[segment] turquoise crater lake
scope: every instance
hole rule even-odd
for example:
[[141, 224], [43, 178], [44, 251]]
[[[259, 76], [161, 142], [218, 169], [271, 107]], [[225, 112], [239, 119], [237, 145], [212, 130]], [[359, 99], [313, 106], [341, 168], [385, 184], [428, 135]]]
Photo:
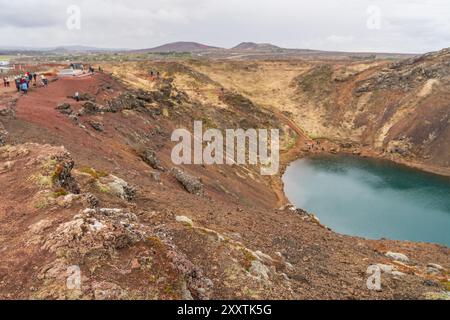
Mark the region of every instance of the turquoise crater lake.
[[294, 161], [288, 168], [283, 178], [286, 195], [294, 205], [315, 214], [323, 223], [339, 233], [374, 239], [386, 238], [390, 239], [437, 243], [450, 246], [450, 178], [438, 176], [385, 161], [346, 156], [317, 156]]

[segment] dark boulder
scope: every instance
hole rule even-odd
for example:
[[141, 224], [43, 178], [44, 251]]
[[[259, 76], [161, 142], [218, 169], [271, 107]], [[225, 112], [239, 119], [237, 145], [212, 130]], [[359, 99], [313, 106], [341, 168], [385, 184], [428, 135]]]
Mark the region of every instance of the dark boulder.
[[55, 108], [61, 113], [66, 115], [70, 115], [74, 112], [73, 111], [70, 104], [68, 103], [61, 103]]
[[53, 172], [52, 179], [53, 185], [58, 188], [62, 188], [74, 194], [80, 194], [80, 188], [78, 184], [74, 178], [71, 174], [71, 172], [74, 166], [74, 161], [67, 156], [62, 157], [58, 157], [55, 159], [57, 162], [54, 173]]
[[154, 151], [150, 150], [146, 150], [141, 156], [141, 157], [143, 160], [145, 162], [153, 168], [153, 169], [161, 171], [165, 171], [165, 169], [161, 164]]
[[89, 123], [93, 129], [97, 131], [102, 132], [104, 131], [104, 125], [102, 123], [94, 121], [89, 121]]
[[194, 194], [200, 196], [204, 195], [204, 191], [203, 186], [199, 178], [190, 175], [177, 168], [172, 169], [172, 173], [176, 179], [189, 193]]
[[83, 108], [80, 110], [80, 114], [83, 115], [93, 115], [98, 113], [102, 110], [101, 109], [96, 103], [88, 101], [89, 102], [87, 102], [83, 104]]

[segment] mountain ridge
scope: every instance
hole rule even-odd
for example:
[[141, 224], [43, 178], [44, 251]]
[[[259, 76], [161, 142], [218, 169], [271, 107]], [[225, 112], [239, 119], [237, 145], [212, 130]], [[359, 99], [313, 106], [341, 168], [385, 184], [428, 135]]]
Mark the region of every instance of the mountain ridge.
[[133, 52], [195, 52], [215, 50], [220, 49], [224, 49], [217, 47], [211, 46], [196, 42], [182, 41], [178, 41], [176, 42], [172, 42], [161, 45], [156, 47], [145, 49], [134, 50]]

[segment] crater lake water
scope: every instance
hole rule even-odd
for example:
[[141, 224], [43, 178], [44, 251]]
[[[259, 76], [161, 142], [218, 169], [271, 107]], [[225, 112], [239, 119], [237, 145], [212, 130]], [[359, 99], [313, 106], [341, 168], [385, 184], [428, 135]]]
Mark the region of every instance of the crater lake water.
[[437, 243], [450, 246], [450, 178], [427, 173], [385, 161], [348, 156], [315, 156], [293, 162], [288, 168], [283, 178], [286, 195], [293, 204], [315, 214], [323, 224], [340, 233], [374, 239], [386, 238], [390, 239]]

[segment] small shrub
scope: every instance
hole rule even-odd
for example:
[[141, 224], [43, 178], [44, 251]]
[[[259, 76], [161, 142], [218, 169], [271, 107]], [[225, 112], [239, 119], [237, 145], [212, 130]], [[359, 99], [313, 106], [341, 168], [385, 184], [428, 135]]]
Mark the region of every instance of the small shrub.
[[446, 291], [450, 291], [450, 281], [446, 281], [448, 282], [444, 282], [443, 284]]
[[243, 256], [244, 256], [243, 266], [248, 272], [252, 266], [252, 262], [257, 259], [256, 258], [251, 252], [245, 249], [242, 249]]
[[99, 191], [103, 193], [109, 193], [110, 191], [110, 189], [105, 185], [97, 181], [96, 185]]
[[53, 183], [56, 183], [60, 176], [63, 170], [63, 166], [60, 164], [58, 164], [55, 169], [55, 170], [52, 175], [51, 178], [51, 179]]
[[34, 208], [39, 209], [43, 209], [47, 208], [49, 204], [47, 200], [45, 199], [41, 199], [37, 200], [33, 205], [34, 205]]
[[85, 167], [80, 170], [80, 171], [84, 173], [88, 174], [93, 177], [93, 178], [97, 180], [98, 179], [102, 177], [105, 177], [109, 175], [105, 172], [101, 171], [97, 171], [94, 169], [90, 167]]
[[41, 174], [37, 174], [39, 175], [33, 176], [31, 177], [29, 181], [35, 182], [38, 187], [48, 189], [46, 188], [51, 188], [52, 184], [52, 181], [50, 176], [45, 176]]
[[64, 188], [60, 188], [58, 189], [53, 193], [53, 197], [55, 198], [59, 198], [59, 197], [68, 195], [68, 193]]

